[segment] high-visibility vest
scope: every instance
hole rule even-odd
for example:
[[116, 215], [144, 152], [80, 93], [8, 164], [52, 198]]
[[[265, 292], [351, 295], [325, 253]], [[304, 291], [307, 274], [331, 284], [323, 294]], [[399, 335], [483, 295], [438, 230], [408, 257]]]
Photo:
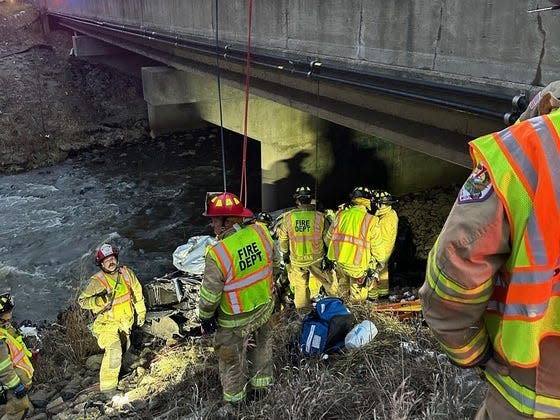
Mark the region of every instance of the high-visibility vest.
[[369, 233], [373, 225], [377, 222], [377, 218], [367, 212], [364, 206], [354, 206], [338, 213], [334, 223], [332, 235], [327, 254], [328, 258], [335, 261], [344, 267], [356, 271], [361, 271], [363, 275], [368, 268], [371, 258]]
[[8, 329], [0, 327], [0, 339], [5, 340], [9, 350], [11, 360], [14, 367], [19, 369], [25, 373], [27, 377], [31, 380], [34, 370], [31, 359], [32, 354], [23, 341], [23, 337], [19, 334], [15, 336], [10, 333]]
[[124, 317], [130, 317], [134, 315], [132, 289], [132, 277], [127, 266], [119, 267], [118, 276], [121, 278], [117, 285], [117, 279], [110, 275], [101, 271], [92, 276], [113, 296], [111, 308], [100, 314], [110, 320], [118, 320]]
[[[560, 337], [560, 275], [558, 268], [560, 257], [560, 185], [558, 178], [560, 171], [560, 112], [548, 116], [532, 119], [499, 132], [485, 136], [471, 142], [471, 153], [475, 164], [482, 162], [489, 172], [493, 186], [503, 205], [508, 218], [511, 234], [511, 254], [503, 268], [494, 278], [494, 287], [485, 315], [485, 323], [495, 351], [509, 364], [523, 368], [531, 368], [538, 365], [540, 358], [539, 344], [544, 337], [555, 335]], [[487, 378], [506, 399], [520, 412], [540, 418], [551, 417], [560, 417], [560, 399], [536, 394], [535, 391], [518, 384], [509, 376], [501, 377], [486, 371]]]
[[272, 299], [273, 271], [273, 242], [268, 231], [261, 226], [254, 224], [245, 227], [225, 238], [209, 249], [208, 253], [216, 263], [225, 279], [223, 292], [220, 302], [220, 308], [223, 313], [233, 315], [249, 312], [268, 302]]
[[289, 212], [284, 216], [287, 224], [287, 232], [289, 240], [290, 257], [292, 265], [306, 265], [317, 261], [322, 258], [324, 253], [323, 234], [325, 219], [324, 215], [319, 211], [300, 209], [296, 209]]

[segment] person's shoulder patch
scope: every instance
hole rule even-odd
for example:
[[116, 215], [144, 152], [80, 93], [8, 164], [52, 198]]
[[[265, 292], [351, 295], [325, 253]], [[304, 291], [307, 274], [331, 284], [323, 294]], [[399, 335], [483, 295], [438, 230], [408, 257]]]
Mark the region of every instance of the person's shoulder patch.
[[491, 196], [494, 190], [487, 170], [481, 162], [473, 171], [461, 189], [458, 196], [458, 204], [461, 204], [486, 201], [484, 200]]

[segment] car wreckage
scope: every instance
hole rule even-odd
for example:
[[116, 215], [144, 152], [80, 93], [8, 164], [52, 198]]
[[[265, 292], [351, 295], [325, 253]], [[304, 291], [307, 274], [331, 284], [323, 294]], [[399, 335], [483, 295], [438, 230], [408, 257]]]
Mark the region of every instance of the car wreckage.
[[[161, 339], [172, 341], [200, 335], [200, 322], [198, 316], [198, 309], [199, 293], [204, 271], [206, 248], [216, 243], [216, 239], [210, 236], [194, 236], [189, 239], [186, 244], [180, 246], [173, 252], [173, 263], [177, 270], [160, 277], [156, 277], [143, 286], [147, 309], [146, 322], [142, 328], [144, 332]], [[417, 297], [417, 289], [413, 287], [395, 287], [389, 299], [377, 302], [375, 309], [379, 312], [390, 313], [402, 320], [421, 317], [421, 305]], [[281, 278], [275, 280], [276, 284], [283, 288], [287, 287], [287, 277], [283, 269]], [[321, 298], [320, 295], [313, 298]]]

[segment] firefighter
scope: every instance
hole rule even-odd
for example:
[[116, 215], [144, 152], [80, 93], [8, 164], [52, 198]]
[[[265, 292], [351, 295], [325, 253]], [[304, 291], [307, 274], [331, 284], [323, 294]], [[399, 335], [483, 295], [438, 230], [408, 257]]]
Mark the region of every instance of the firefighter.
[[311, 307], [310, 275], [318, 280], [328, 295], [334, 294], [332, 270], [323, 270], [322, 263], [326, 253], [323, 239], [328, 229], [329, 225], [323, 213], [315, 209], [315, 205], [311, 204], [312, 200], [312, 193], [309, 186], [298, 187], [293, 195], [297, 208], [284, 213], [278, 232], [278, 239], [284, 262], [289, 267], [288, 274], [290, 282], [294, 289], [294, 302], [296, 309], [306, 313]]
[[91, 277], [88, 285], [78, 298], [79, 305], [84, 309], [90, 310], [97, 316], [92, 326], [92, 333], [96, 337], [99, 347], [105, 351], [99, 374], [99, 390], [109, 398], [117, 394], [117, 387], [123, 352], [127, 351], [130, 345], [130, 335], [133, 325], [142, 326], [145, 320], [146, 310], [141, 285], [133, 271], [129, 268], [118, 264], [119, 250], [111, 244], [104, 244], [95, 251], [95, 263], [102, 269]]
[[386, 261], [380, 261], [378, 281], [372, 283], [371, 287], [368, 293], [368, 298], [374, 300], [380, 297], [388, 296], [389, 292], [389, 266], [388, 261], [394, 249], [397, 234], [398, 224], [398, 217], [396, 211], [391, 207], [395, 201], [392, 195], [385, 191], [379, 190], [374, 190], [372, 200], [372, 210], [379, 221], [379, 227], [381, 235], [382, 246], [384, 247], [384, 252], [387, 257]]
[[259, 212], [255, 218], [255, 223], [259, 223], [263, 226], [270, 230], [272, 227], [273, 220], [271, 215], [267, 212]]
[[425, 281], [420, 291], [425, 319], [453, 363], [464, 368], [479, 367], [490, 384], [487, 396], [476, 418], [485, 419], [560, 418], [560, 384], [556, 370], [560, 363], [560, 246], [560, 194], [558, 179], [560, 172], [560, 111], [555, 110], [560, 106], [560, 83], [555, 81], [533, 100], [520, 122], [500, 132], [486, 135], [469, 143], [474, 169], [462, 188], [445, 224], [429, 255]]
[[0, 298], [0, 391], [5, 392], [7, 401], [6, 404], [6, 412], [1, 420], [17, 420], [25, 418], [29, 411], [33, 408], [27, 394], [29, 389], [31, 388], [34, 369], [31, 362], [31, 353], [23, 342], [23, 338], [20, 332], [12, 326], [11, 322], [14, 305], [12, 297], [9, 293], [2, 293]]
[[223, 399], [228, 403], [236, 404], [246, 399], [248, 383], [252, 392], [264, 390], [272, 384], [273, 375], [271, 331], [270, 320], [274, 308], [273, 293], [273, 279], [279, 267], [279, 255], [276, 251], [268, 229], [257, 223], [243, 223], [243, 219], [253, 217], [252, 212], [244, 206], [234, 194], [226, 192], [210, 197], [204, 215], [211, 218], [214, 231], [218, 240], [217, 244], [209, 248], [206, 255], [204, 277], [200, 291], [199, 312], [203, 334], [212, 334], [215, 330], [214, 349], [219, 361], [219, 371], [223, 392]]
[[370, 213], [371, 207], [371, 191], [364, 187], [356, 187], [350, 195], [350, 205], [337, 213], [334, 221], [327, 233], [325, 241], [328, 245], [327, 257], [329, 261], [335, 261], [335, 270], [338, 283], [338, 294], [343, 298], [350, 295], [356, 300], [366, 300], [371, 282], [375, 281], [374, 277], [379, 263], [387, 259], [385, 248], [382, 244], [382, 239], [378, 224], [378, 218]]

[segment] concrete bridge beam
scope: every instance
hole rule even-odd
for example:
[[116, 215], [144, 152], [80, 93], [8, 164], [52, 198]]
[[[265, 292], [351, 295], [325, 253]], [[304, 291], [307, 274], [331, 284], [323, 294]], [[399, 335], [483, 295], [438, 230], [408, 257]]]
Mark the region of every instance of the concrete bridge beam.
[[89, 36], [81, 35], [72, 36], [73, 48], [73, 55], [76, 57], [87, 57], [109, 55], [123, 53], [122, 49]]
[[[323, 175], [329, 170], [333, 160], [330, 147], [324, 147], [322, 140], [323, 122], [311, 115], [287, 106], [251, 94], [249, 101], [248, 136], [261, 142], [262, 196], [262, 206], [264, 211], [292, 205], [293, 201], [291, 197], [294, 189], [300, 184], [304, 183], [313, 186], [316, 178], [320, 182]], [[142, 72], [144, 97], [148, 104], [150, 124], [153, 135], [157, 135], [163, 131], [191, 127], [206, 121], [220, 126], [220, 113], [218, 97], [217, 80], [212, 78], [167, 67], [143, 67]], [[243, 134], [244, 124], [244, 91], [222, 84], [222, 105], [223, 125], [226, 129]]]

